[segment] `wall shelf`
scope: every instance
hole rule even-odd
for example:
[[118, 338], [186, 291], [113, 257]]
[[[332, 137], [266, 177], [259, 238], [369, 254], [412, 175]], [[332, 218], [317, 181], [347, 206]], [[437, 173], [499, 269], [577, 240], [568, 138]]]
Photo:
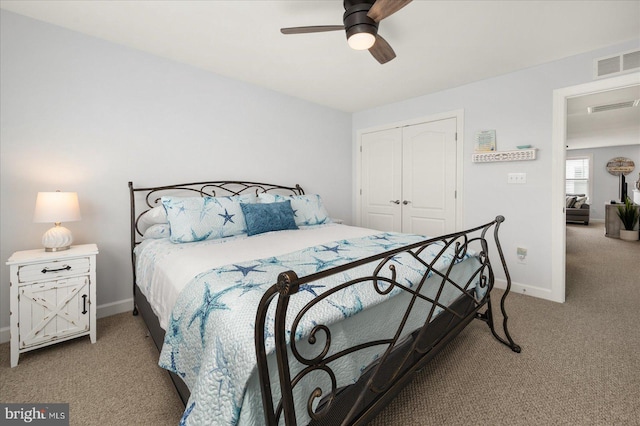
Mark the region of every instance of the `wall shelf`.
[[536, 160], [536, 153], [537, 149], [532, 148], [530, 149], [524, 149], [509, 151], [481, 152], [476, 152], [472, 154], [472, 162], [478, 163], [512, 161], [517, 161]]

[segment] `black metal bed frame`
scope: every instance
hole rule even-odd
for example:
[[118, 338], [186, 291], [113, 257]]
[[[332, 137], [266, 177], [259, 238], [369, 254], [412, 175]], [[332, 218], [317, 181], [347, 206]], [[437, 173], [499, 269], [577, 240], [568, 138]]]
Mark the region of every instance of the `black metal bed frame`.
[[[212, 181], [176, 184], [153, 187], [136, 187], [131, 180], [128, 184], [130, 199], [130, 244], [133, 279], [133, 296], [134, 300], [133, 315], [141, 314], [157, 349], [161, 351], [164, 340], [165, 331], [161, 327], [158, 319], [144, 294], [137, 288], [136, 273], [136, 262], [134, 250], [136, 246], [142, 242], [142, 233], [139, 229], [138, 223], [142, 215], [151, 209], [161, 205], [161, 197], [165, 195], [188, 196], [231, 196], [250, 193], [279, 193], [287, 195], [304, 195], [304, 190], [298, 185], [291, 187], [278, 185], [244, 181]], [[189, 389], [179, 376], [169, 371], [169, 374], [182, 401], [186, 405], [190, 395]]]
[[[256, 314], [255, 341], [258, 368], [266, 425], [276, 425], [283, 420], [286, 425], [295, 425], [301, 420], [294, 404], [293, 390], [312, 373], [322, 372], [329, 377], [332, 389], [326, 390], [316, 387], [308, 397], [305, 410], [311, 425], [365, 425], [405, 386], [413, 379], [414, 374], [422, 368], [475, 318], [487, 323], [493, 336], [501, 343], [518, 353], [522, 350], [513, 340], [508, 332], [505, 302], [511, 286], [511, 279], [498, 236], [499, 228], [505, 217], [498, 216], [495, 220], [475, 228], [430, 239], [299, 278], [294, 271], [283, 272], [278, 278], [278, 282], [265, 292]], [[367, 282], [381, 295], [388, 295], [394, 288], [409, 295], [409, 303], [395, 332], [379, 339], [345, 348], [332, 348], [331, 330], [327, 325], [317, 324], [305, 340], [319, 349], [313, 358], [306, 357], [297, 350], [295, 338], [288, 342], [287, 334], [294, 335], [303, 318], [318, 303], [333, 294]], [[157, 347], [161, 348], [164, 334], [144, 295], [136, 289], [134, 248], [142, 237], [137, 224], [142, 214], [158, 204], [161, 195], [179, 192], [204, 196], [223, 196], [254, 192], [274, 192], [299, 195], [305, 193], [299, 185], [293, 187], [241, 181], [217, 181], [144, 188], [136, 188], [129, 182], [131, 206], [131, 244], [134, 281], [134, 316], [140, 310]], [[289, 302], [303, 285], [365, 265], [375, 265], [373, 274], [352, 279], [320, 295], [295, 312], [290, 312]], [[355, 352], [380, 347], [380, 358], [366, 369], [356, 383], [338, 389], [332, 363]], [[495, 280], [494, 270], [489, 257], [491, 229], [495, 247], [506, 278], [506, 288], [500, 300], [503, 338], [494, 324], [491, 294]], [[455, 283], [451, 272], [460, 262], [453, 260], [444, 272], [435, 268], [435, 262], [444, 255], [446, 250], [453, 250], [458, 261], [473, 250], [479, 261], [479, 266], [465, 283]], [[409, 288], [396, 280], [398, 265], [391, 261], [403, 252], [424, 264], [425, 272], [417, 287]], [[267, 323], [267, 312], [272, 303], [276, 303], [274, 323], [276, 370], [270, 375], [265, 344], [265, 327]], [[409, 316], [415, 313], [419, 302], [428, 302], [429, 309], [424, 314], [424, 322], [416, 330], [404, 330]], [[455, 285], [462, 294], [450, 306], [439, 301], [444, 285]], [[428, 298], [420, 292], [428, 276], [439, 278], [440, 287], [435, 298]], [[433, 261], [425, 262], [418, 256], [426, 249], [436, 244], [441, 248]], [[170, 374], [184, 403], [188, 400], [189, 391], [177, 375]], [[143, 211], [136, 210], [136, 195], [146, 193]], [[477, 281], [486, 291], [482, 298], [477, 298], [472, 283]], [[294, 319], [291, 329], [287, 330], [287, 317]], [[291, 371], [292, 361], [302, 367]], [[435, 313], [436, 308], [441, 308], [440, 314]]]
[[[319, 371], [327, 375], [331, 382], [331, 390], [315, 388], [308, 397], [305, 410], [313, 425], [342, 425], [367, 424], [412, 378], [414, 373], [422, 368], [430, 360], [474, 318], [486, 322], [496, 339], [516, 352], [521, 350], [508, 333], [505, 300], [510, 290], [510, 277], [498, 237], [498, 230], [505, 217], [498, 216], [495, 220], [479, 227], [427, 240], [300, 278], [292, 271], [282, 273], [275, 284], [264, 295], [257, 311], [255, 339], [266, 424], [277, 425], [282, 417], [287, 425], [296, 425], [300, 414], [294, 406], [293, 391], [308, 375]], [[410, 294], [409, 303], [395, 332], [388, 337], [382, 336], [377, 340], [348, 347], [332, 348], [331, 330], [327, 325], [317, 324], [306, 338], [309, 344], [318, 348], [313, 358], [300, 354], [295, 338], [288, 342], [287, 335], [294, 336], [303, 318], [316, 304], [333, 294], [362, 283], [369, 283], [379, 295], [387, 295], [395, 288]], [[373, 275], [359, 277], [343, 283], [320, 295], [292, 313], [288, 303], [301, 287], [330, 276], [354, 269], [365, 264], [374, 264]], [[382, 347], [380, 358], [370, 366], [355, 384], [342, 389], [336, 387], [336, 375], [330, 365], [341, 358], [372, 347]], [[489, 257], [489, 242], [486, 234], [492, 229], [498, 254], [506, 275], [507, 286], [500, 302], [503, 319], [504, 338], [499, 335], [494, 324], [490, 294], [496, 278]], [[457, 283], [450, 277], [458, 262], [452, 261], [445, 271], [438, 270], [434, 265], [449, 249], [455, 252], [454, 259], [460, 260], [476, 245], [480, 246], [477, 255], [480, 264], [465, 283]], [[402, 253], [410, 255], [424, 266], [424, 273], [416, 288], [407, 287], [396, 280], [398, 264], [392, 262], [393, 258]], [[277, 383], [272, 383], [267, 360], [264, 333], [269, 306], [276, 302], [274, 337], [276, 342]], [[415, 330], [405, 330], [408, 318], [413, 314], [419, 300], [426, 301], [431, 308], [425, 311], [423, 325]], [[444, 285], [453, 285], [461, 291], [461, 296], [450, 306], [439, 301]], [[435, 298], [426, 297], [420, 292], [429, 275], [439, 280], [439, 289]], [[420, 260], [420, 252], [438, 243], [438, 253], [431, 262]], [[471, 284], [476, 280], [487, 292], [478, 300]], [[281, 397], [275, 403], [271, 388], [275, 385], [279, 386]], [[291, 371], [291, 355], [299, 367], [299, 371]], [[287, 315], [294, 319], [290, 331], [286, 324]], [[442, 308], [442, 312], [435, 316], [436, 307]]]
[[[297, 184], [293, 187], [271, 184], [242, 181], [212, 181], [167, 185], [155, 187], [134, 187], [133, 182], [128, 182], [130, 198], [130, 238], [133, 275], [134, 315], [137, 315], [137, 306], [135, 302], [136, 291], [135, 248], [141, 241], [142, 233], [137, 226], [142, 215], [154, 207], [161, 205], [161, 196], [166, 195], [211, 197], [222, 196], [233, 196], [250, 193], [283, 193], [289, 195], [304, 195], [304, 190]], [[136, 206], [136, 193], [144, 194], [142, 208]]]

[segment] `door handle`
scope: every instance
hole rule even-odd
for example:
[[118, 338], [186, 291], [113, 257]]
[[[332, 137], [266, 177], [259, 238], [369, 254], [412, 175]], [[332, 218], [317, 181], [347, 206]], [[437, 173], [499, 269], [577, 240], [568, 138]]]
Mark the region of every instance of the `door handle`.
[[403, 203], [403, 205], [407, 205], [411, 203], [411, 201], [405, 200], [401, 203]]
[[398, 205], [400, 204], [400, 200], [397, 200], [393, 201], [395, 200], [390, 200], [390, 204], [391, 203]]

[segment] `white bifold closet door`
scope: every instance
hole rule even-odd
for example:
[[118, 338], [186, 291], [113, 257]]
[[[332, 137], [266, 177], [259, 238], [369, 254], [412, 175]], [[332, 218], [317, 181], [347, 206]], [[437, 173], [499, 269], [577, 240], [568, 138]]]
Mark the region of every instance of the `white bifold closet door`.
[[361, 181], [362, 185], [361, 210], [361, 224], [365, 227], [379, 230], [412, 233], [430, 236], [436, 236], [455, 231], [456, 217], [456, 118], [448, 119], [389, 129], [363, 134], [361, 138], [362, 154]]

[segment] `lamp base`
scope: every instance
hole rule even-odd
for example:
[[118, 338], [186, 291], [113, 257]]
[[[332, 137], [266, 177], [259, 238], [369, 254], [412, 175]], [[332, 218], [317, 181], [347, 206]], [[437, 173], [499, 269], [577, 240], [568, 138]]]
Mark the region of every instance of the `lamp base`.
[[55, 252], [67, 250], [71, 248], [70, 244], [69, 246], [59, 247], [45, 247], [45, 252]]
[[45, 252], [50, 252], [61, 251], [69, 249], [73, 240], [72, 234], [70, 230], [62, 226], [57, 222], [54, 227], [50, 228], [42, 237], [42, 243], [45, 248]]

